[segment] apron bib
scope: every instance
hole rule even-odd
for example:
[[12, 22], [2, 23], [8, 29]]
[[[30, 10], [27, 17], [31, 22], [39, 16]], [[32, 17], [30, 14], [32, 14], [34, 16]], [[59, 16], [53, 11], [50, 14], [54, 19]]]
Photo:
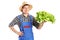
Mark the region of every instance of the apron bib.
[[30, 16], [30, 21], [28, 22], [23, 22], [23, 20], [24, 19], [20, 18], [21, 25], [20, 26], [20, 31], [24, 33], [23, 34], [22, 36], [19, 36], [19, 40], [34, 40], [32, 29], [32, 21]]

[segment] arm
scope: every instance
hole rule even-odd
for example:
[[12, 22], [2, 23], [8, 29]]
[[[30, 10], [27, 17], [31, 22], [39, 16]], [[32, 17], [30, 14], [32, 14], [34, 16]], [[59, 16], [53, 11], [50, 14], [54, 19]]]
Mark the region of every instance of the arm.
[[42, 23], [38, 23], [34, 17], [33, 18], [33, 24], [37, 29], [41, 29], [42, 28], [44, 23], [46, 22], [44, 20]]
[[46, 21], [41, 22], [43, 23], [39, 23], [38, 29], [41, 29]]
[[19, 27], [19, 21], [17, 17], [16, 18], [15, 17], [9, 25], [9, 28], [15, 33], [20, 36], [22, 36], [23, 33], [22, 32], [18, 32], [14, 27], [14, 25], [18, 24]]
[[12, 25], [11, 27], [9, 27], [13, 32], [20, 36], [24, 35], [23, 34], [22, 32], [18, 32]]

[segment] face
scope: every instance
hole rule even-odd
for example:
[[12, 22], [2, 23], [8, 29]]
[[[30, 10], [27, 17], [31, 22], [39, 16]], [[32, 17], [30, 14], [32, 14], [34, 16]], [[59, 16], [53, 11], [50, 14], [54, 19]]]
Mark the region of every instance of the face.
[[23, 6], [25, 7], [21, 10], [25, 13], [29, 13], [29, 9], [30, 10], [28, 5], [27, 6]]

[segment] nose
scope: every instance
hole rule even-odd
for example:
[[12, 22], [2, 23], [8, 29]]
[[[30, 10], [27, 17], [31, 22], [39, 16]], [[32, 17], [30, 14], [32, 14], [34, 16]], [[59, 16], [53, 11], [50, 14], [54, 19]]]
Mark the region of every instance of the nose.
[[28, 10], [28, 8], [24, 8], [27, 10]]

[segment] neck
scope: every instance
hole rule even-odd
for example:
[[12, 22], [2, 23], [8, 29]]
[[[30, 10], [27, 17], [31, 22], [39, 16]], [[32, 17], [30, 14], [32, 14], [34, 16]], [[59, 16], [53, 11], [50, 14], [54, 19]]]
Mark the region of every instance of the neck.
[[24, 13], [22, 14], [26, 17], [28, 17], [29, 14], [28, 13]]

